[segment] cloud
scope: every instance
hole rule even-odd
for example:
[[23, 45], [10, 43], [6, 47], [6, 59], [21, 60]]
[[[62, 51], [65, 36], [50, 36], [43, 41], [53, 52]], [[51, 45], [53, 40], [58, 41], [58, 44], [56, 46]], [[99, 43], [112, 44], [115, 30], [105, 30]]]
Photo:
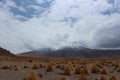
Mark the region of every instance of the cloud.
[[[10, 9], [10, 7], [17, 7], [17, 5], [15, 4], [16, 3], [11, 0], [7, 1], [6, 0], [2, 2], [3, 8]], [[5, 5], [4, 6], [4, 4], [5, 4]]]
[[22, 6], [20, 6], [19, 9], [21, 11], [26, 12], [27, 10]]
[[[120, 27], [118, 26], [120, 26], [119, 22], [120, 18], [120, 15], [119, 17], [117, 16], [112, 18], [114, 19], [111, 21], [112, 20], [108, 20], [108, 22], [105, 26], [104, 24], [104, 28], [99, 29], [96, 33], [94, 37], [94, 39], [96, 43], [95, 43], [97, 47], [102, 48], [107, 48], [105, 49], [112, 48], [113, 49], [118, 48], [116, 49], [120, 48], [120, 44], [118, 43], [120, 43], [119, 38], [120, 40], [120, 32], [119, 34]], [[101, 36], [98, 36], [99, 35]]]
[[[119, 42], [120, 33], [119, 32], [120, 28], [119, 30], [120, 23], [119, 25], [120, 17], [119, 11], [120, 7], [116, 5], [120, 4], [118, 0], [110, 0], [112, 1], [104, 0], [71, 0], [67, 1], [63, 0], [33, 0], [20, 1], [20, 3], [16, 2], [16, 0], [11, 0], [4, 2], [0, 2], [0, 35], [4, 35], [0, 37], [0, 46], [6, 48], [15, 53], [18, 53], [26, 51], [34, 50], [42, 48], [52, 48], [56, 49], [68, 46], [84, 46], [84, 45], [90, 48], [116, 48], [120, 47]], [[114, 12], [105, 12], [109, 10], [111, 10]]]

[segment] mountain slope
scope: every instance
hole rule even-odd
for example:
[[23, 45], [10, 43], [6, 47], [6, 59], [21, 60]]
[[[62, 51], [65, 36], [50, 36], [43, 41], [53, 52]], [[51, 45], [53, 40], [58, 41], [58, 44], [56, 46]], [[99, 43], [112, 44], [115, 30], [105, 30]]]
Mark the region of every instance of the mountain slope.
[[82, 48], [64, 48], [62, 49], [56, 50], [44, 52], [43, 50], [42, 52], [36, 51], [28, 52], [23, 54], [19, 54], [21, 55], [25, 56], [23, 55], [28, 56], [28, 55], [31, 56], [35, 56], [36, 54], [37, 58], [39, 56], [49, 57], [56, 58], [94, 58], [109, 57], [120, 57], [120, 50], [100, 50], [94, 49], [84, 48], [80, 49]]
[[0, 57], [5, 56], [14, 56], [12, 53], [7, 50], [0, 47]]
[[54, 51], [46, 54], [43, 54], [48, 57], [54, 57], [67, 58], [73, 58], [71, 57], [75, 58], [73, 57], [80, 58], [96, 58], [101, 57], [99, 58], [104, 57], [120, 57], [120, 50], [104, 50], [90, 49], [78, 49], [68, 48], [70, 49], [66, 49]]

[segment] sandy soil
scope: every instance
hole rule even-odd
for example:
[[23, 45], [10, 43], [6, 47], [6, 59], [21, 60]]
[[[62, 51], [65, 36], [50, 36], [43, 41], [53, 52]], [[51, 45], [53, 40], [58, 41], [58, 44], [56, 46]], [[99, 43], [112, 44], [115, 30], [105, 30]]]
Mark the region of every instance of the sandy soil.
[[[66, 76], [69, 80], [75, 80], [81, 75], [78, 75], [74, 74], [74, 71], [75, 67], [73, 67], [73, 74], [71, 75], [66, 75], [64, 74], [64, 70], [58, 69], [55, 67], [60, 64], [54, 64], [54, 72], [46, 72], [46, 68], [44, 67], [49, 63], [45, 63], [35, 62], [34, 63], [28, 62], [0, 62], [0, 68], [2, 68], [3, 65], [6, 64], [10, 65], [10, 69], [4, 69], [0, 69], [0, 80], [24, 80], [24, 79], [28, 74], [31, 70], [34, 70], [37, 74], [39, 78], [39, 80], [60, 80], [58, 79], [62, 76]], [[108, 70], [108, 74], [106, 75], [104, 75], [110, 77], [110, 75], [114, 73], [118, 78], [118, 80], [120, 79], [120, 72], [117, 72], [114, 68], [114, 67], [106, 65], [105, 66], [107, 69]], [[87, 80], [95, 80], [95, 78], [97, 78], [101, 76], [101, 74], [89, 73], [91, 74], [85, 76], [89, 79]], [[35, 64], [33, 63], [40, 65], [38, 64], [42, 64], [42, 68], [36, 69], [31, 69], [32, 64]], [[16, 65], [19, 67], [19, 71], [15, 71], [14, 68], [15, 64]], [[24, 66], [25, 65], [29, 68], [24, 68]], [[75, 66], [80, 64], [74, 64]], [[89, 66], [89, 64], [86, 65]]]

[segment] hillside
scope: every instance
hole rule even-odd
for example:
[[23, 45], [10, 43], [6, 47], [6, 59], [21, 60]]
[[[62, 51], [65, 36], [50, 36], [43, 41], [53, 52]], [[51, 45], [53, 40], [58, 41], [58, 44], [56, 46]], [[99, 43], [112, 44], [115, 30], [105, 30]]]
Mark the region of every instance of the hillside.
[[101, 50], [93, 49], [83, 48], [85, 49], [81, 48], [83, 49], [79, 48], [64, 48], [62, 49], [50, 51], [49, 52], [47, 51], [48, 52], [44, 51], [46, 52], [42, 51], [43, 52], [37, 51], [33, 51], [21, 54], [19, 55], [28, 56], [34, 56], [41, 57], [41, 56], [45, 57], [60, 58], [99, 58], [104, 57], [102, 58], [107, 57], [120, 57], [120, 50]]
[[7, 50], [0, 47], [0, 57], [3, 56], [14, 56], [12, 53]]

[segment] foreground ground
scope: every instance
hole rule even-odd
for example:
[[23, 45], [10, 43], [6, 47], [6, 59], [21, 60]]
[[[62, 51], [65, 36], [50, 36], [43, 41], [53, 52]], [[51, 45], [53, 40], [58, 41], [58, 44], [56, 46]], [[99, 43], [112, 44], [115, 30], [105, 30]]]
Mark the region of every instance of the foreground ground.
[[16, 57], [3, 57], [5, 58], [0, 58], [0, 80], [120, 80], [120, 60], [118, 59], [51, 59], [45, 58], [47, 59], [38, 58], [34, 58]]

